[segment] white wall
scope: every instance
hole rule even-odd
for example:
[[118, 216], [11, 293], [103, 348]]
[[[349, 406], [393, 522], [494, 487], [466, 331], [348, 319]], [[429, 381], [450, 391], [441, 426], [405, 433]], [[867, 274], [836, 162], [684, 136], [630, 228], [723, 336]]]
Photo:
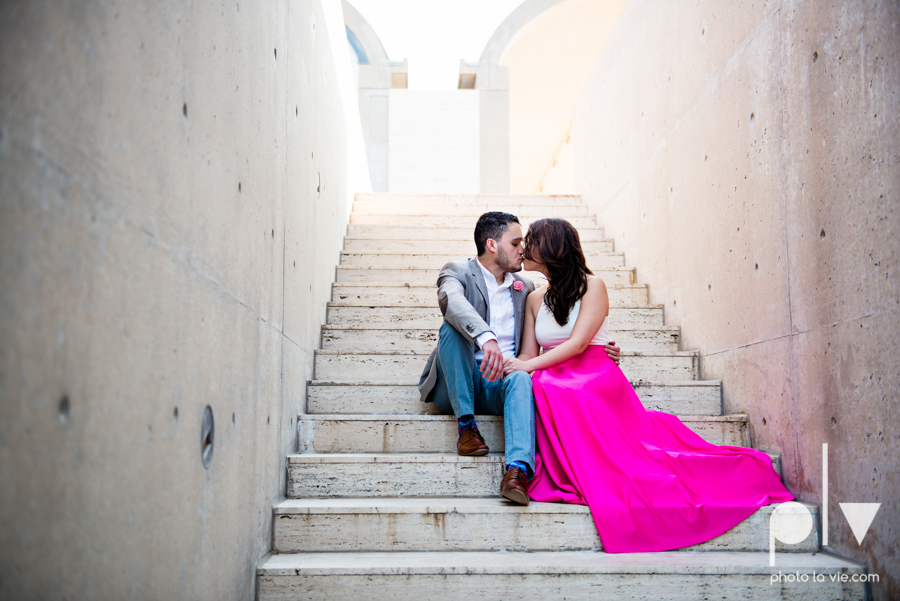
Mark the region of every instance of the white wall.
[[396, 89], [390, 91], [389, 118], [389, 132], [388, 191], [395, 192], [479, 193], [480, 189], [480, 92], [475, 90], [435, 91], [416, 91]]

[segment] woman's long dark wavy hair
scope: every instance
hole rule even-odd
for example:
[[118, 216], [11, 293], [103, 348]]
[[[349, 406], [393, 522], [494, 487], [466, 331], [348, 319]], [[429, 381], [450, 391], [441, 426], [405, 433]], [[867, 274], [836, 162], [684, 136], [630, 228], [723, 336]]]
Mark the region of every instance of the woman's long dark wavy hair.
[[569, 314], [574, 305], [587, 292], [587, 276], [593, 272], [587, 267], [578, 232], [568, 221], [558, 218], [549, 218], [536, 221], [531, 224], [525, 237], [525, 258], [542, 263], [547, 267], [550, 286], [545, 295], [544, 301], [559, 325], [566, 325]]

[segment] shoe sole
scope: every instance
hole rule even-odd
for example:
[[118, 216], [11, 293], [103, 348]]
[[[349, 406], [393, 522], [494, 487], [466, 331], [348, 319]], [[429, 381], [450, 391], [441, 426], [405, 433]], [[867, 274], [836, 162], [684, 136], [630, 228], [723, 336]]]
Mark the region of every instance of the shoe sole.
[[519, 504], [527, 506], [530, 500], [527, 494], [521, 491], [514, 489], [511, 489], [501, 492], [501, 496], [509, 500]]
[[489, 454], [489, 449], [482, 449], [467, 453], [463, 453], [458, 451], [458, 456], [483, 456]]

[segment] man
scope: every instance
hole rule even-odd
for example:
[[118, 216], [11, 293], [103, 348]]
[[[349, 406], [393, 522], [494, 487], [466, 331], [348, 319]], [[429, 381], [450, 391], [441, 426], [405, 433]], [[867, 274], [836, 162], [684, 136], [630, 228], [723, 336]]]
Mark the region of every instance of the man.
[[[478, 219], [474, 235], [478, 257], [449, 262], [442, 268], [437, 281], [439, 306], [444, 317], [437, 346], [428, 359], [419, 383], [421, 400], [433, 403], [443, 414], [456, 416], [458, 421], [458, 455], [483, 456], [490, 451], [477, 427], [474, 414], [504, 415], [506, 471], [501, 484], [500, 496], [524, 505], [528, 505], [527, 482], [533, 475], [535, 448], [535, 417], [531, 378], [526, 372], [516, 371], [502, 378], [503, 357], [516, 356], [520, 347], [524, 321], [525, 298], [535, 287], [530, 280], [516, 274], [522, 269], [524, 250], [522, 230], [517, 216], [502, 212], [487, 212]], [[610, 343], [606, 351], [617, 363], [619, 348]]]

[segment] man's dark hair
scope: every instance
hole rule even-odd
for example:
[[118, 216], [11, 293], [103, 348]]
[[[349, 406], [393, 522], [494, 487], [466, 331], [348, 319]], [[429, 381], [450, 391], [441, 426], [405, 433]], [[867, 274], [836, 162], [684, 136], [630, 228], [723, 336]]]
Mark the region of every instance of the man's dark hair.
[[506, 212], [487, 212], [480, 216], [476, 225], [474, 235], [478, 257], [485, 253], [487, 239], [493, 239], [499, 242], [503, 235], [508, 229], [510, 223], [520, 223], [517, 217]]

